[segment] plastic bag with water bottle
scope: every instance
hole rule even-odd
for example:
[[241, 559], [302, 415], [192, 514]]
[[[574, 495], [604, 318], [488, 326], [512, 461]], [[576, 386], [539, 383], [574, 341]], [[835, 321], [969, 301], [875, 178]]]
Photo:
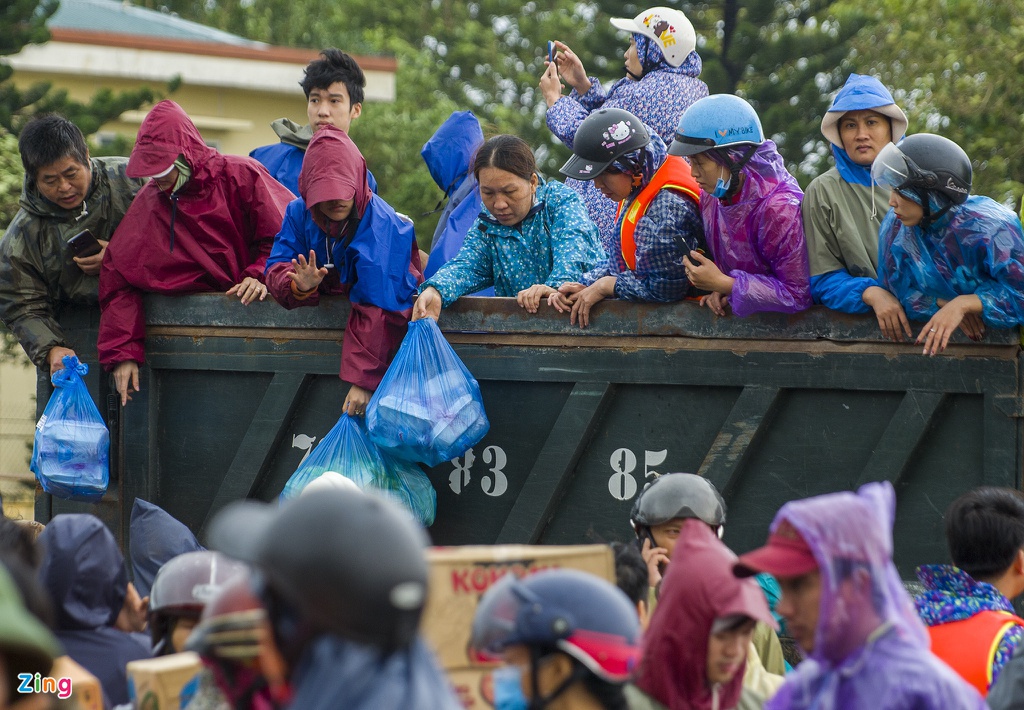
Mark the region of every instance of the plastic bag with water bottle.
[[395, 458], [378, 449], [368, 436], [362, 419], [344, 414], [300, 465], [287, 482], [280, 496], [281, 501], [297, 497], [310, 483], [328, 472], [334, 472], [354, 482], [359, 489], [374, 492], [397, 501], [426, 527], [433, 523], [436, 511], [436, 493], [428, 478], [416, 464]]
[[370, 437], [378, 446], [399, 458], [435, 466], [445, 461], [458, 457], [481, 440], [489, 428], [478, 384], [443, 336], [433, 318], [424, 318], [411, 323], [399, 350], [370, 401], [366, 414]]
[[30, 468], [34, 472], [44, 491], [61, 499], [96, 503], [105, 494], [109, 481], [109, 432], [82, 378], [89, 370], [88, 365], [80, 362], [76, 356], [65, 356], [63, 360], [64, 368], [53, 374], [51, 381], [55, 388], [36, 426]]

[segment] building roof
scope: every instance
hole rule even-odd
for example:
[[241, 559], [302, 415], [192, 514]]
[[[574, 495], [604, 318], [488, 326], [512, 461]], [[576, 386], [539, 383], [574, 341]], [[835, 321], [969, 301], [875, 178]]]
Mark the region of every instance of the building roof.
[[168, 12], [151, 10], [115, 0], [61, 0], [58, 9], [48, 20], [47, 27], [51, 29], [99, 32], [249, 47], [269, 47], [269, 45], [190, 21]]

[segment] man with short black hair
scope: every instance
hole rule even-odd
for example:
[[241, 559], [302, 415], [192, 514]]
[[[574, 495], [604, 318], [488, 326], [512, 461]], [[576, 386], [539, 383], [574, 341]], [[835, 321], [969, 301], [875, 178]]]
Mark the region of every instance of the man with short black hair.
[[[331, 48], [321, 51], [320, 58], [308, 64], [300, 84], [307, 99], [307, 112], [308, 124], [300, 126], [288, 118], [280, 118], [270, 124], [280, 139], [279, 143], [253, 149], [250, 155], [266, 167], [269, 172], [295, 195], [299, 194], [298, 179], [305, 151], [314, 132], [322, 125], [332, 124], [348, 134], [353, 120], [361, 115], [366, 80], [363, 71], [352, 57], [341, 50]], [[375, 194], [377, 189], [375, 179], [368, 173], [370, 187]]]
[[[0, 319], [13, 332], [34, 364], [52, 374], [63, 368], [62, 357], [77, 354], [57, 320], [58, 307], [67, 303], [82, 303], [95, 306], [98, 302], [98, 276], [107, 243], [143, 183], [125, 175], [125, 157], [91, 158], [83, 133], [72, 122], [56, 114], [47, 114], [31, 119], [20, 132], [19, 149], [25, 172], [20, 208], [0, 241]], [[69, 239], [88, 229], [100, 244], [100, 252], [86, 257], [75, 256], [68, 246]]]
[[1024, 592], [1024, 494], [1009, 488], [983, 487], [965, 493], [951, 504], [945, 514], [946, 537], [953, 565], [928, 565], [918, 568], [917, 575], [927, 591], [914, 599], [918, 612], [929, 628], [933, 651], [985, 696], [1024, 639], [1024, 620], [1014, 614], [1011, 600]]

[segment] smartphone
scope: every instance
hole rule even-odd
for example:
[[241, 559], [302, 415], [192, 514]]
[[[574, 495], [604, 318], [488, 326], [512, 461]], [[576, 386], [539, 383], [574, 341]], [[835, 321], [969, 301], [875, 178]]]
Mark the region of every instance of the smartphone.
[[102, 251], [102, 247], [90, 230], [86, 229], [73, 236], [68, 242], [69, 247], [74, 256], [79, 257], [87, 257], [95, 255]]
[[555, 60], [556, 49], [553, 41], [547, 41], [548, 55], [548, 60], [553, 63]]

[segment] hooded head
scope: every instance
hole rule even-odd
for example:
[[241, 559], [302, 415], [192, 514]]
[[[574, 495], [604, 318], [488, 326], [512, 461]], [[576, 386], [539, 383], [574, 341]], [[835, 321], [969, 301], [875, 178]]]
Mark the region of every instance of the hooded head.
[[141, 499], [136, 499], [133, 505], [131, 516], [129, 550], [135, 585], [140, 595], [144, 597], [149, 596], [153, 581], [161, 566], [181, 554], [205, 550], [186, 526], [165, 512], [162, 508]]
[[[845, 181], [870, 187], [870, 165], [862, 165], [855, 162], [845, 148], [841, 136], [840, 120], [849, 112], [870, 110], [887, 118], [891, 131], [890, 142], [897, 142], [905, 135], [908, 125], [906, 115], [895, 103], [890, 91], [875, 77], [860, 75], [853, 73], [836, 95], [832, 104], [822, 119], [821, 132], [831, 145], [837, 168]], [[883, 146], [877, 146], [878, 150]]]
[[125, 173], [132, 178], [148, 178], [165, 174], [173, 167], [180, 155], [195, 174], [217, 151], [207, 146], [194, 124], [182, 108], [172, 100], [163, 100], [154, 106], [142, 123]]
[[[44, 624], [26, 609], [16, 586], [6, 568], [0, 563], [0, 662], [0, 667], [5, 669], [7, 678], [0, 682], [8, 685], [8, 693], [13, 697], [18, 686], [17, 676], [23, 673], [47, 675], [52, 665], [53, 659], [61, 653], [57, 641]], [[0, 704], [5, 701], [0, 691]]]
[[339, 200], [353, 202], [350, 218], [361, 219], [372, 196], [368, 183], [366, 163], [358, 148], [347, 134], [334, 126], [326, 125], [317, 130], [307, 148], [299, 178], [300, 193], [315, 222], [325, 231], [333, 232], [323, 209], [324, 204]]
[[[741, 615], [776, 626], [763, 594], [754, 579], [737, 579], [731, 570], [737, 558], [717, 537], [710, 527], [698, 518], [684, 520], [682, 530], [661, 588], [661, 594], [646, 636], [637, 684], [639, 688], [668, 707], [683, 707], [705, 710], [713, 707], [713, 690], [708, 681], [707, 663], [709, 639], [716, 621]], [[717, 689], [720, 707], [734, 707], [740, 698], [746, 660], [731, 678]]]
[[89, 630], [112, 626], [122, 608], [127, 591], [128, 577], [123, 557], [112, 534], [96, 516], [85, 514], [64, 514], [54, 517], [40, 535], [37, 541], [43, 549], [43, 559], [38, 576], [54, 602], [57, 631]]
[[[895, 513], [895, 493], [890, 483], [870, 483], [861, 487], [857, 493], [843, 492], [790, 502], [779, 510], [770, 528], [774, 536], [790, 526], [810, 551], [817, 564], [821, 588], [818, 618], [811, 657], [826, 664], [837, 664], [865, 645], [869, 634], [885, 622], [895, 626], [902, 637], [925, 651], [928, 647], [927, 634], [904, 587], [892, 559], [892, 530]], [[786, 573], [763, 563], [764, 555], [773, 545], [771, 537], [767, 546], [744, 556], [736, 572], [767, 571], [783, 577]], [[777, 553], [773, 559], [783, 560]]]

